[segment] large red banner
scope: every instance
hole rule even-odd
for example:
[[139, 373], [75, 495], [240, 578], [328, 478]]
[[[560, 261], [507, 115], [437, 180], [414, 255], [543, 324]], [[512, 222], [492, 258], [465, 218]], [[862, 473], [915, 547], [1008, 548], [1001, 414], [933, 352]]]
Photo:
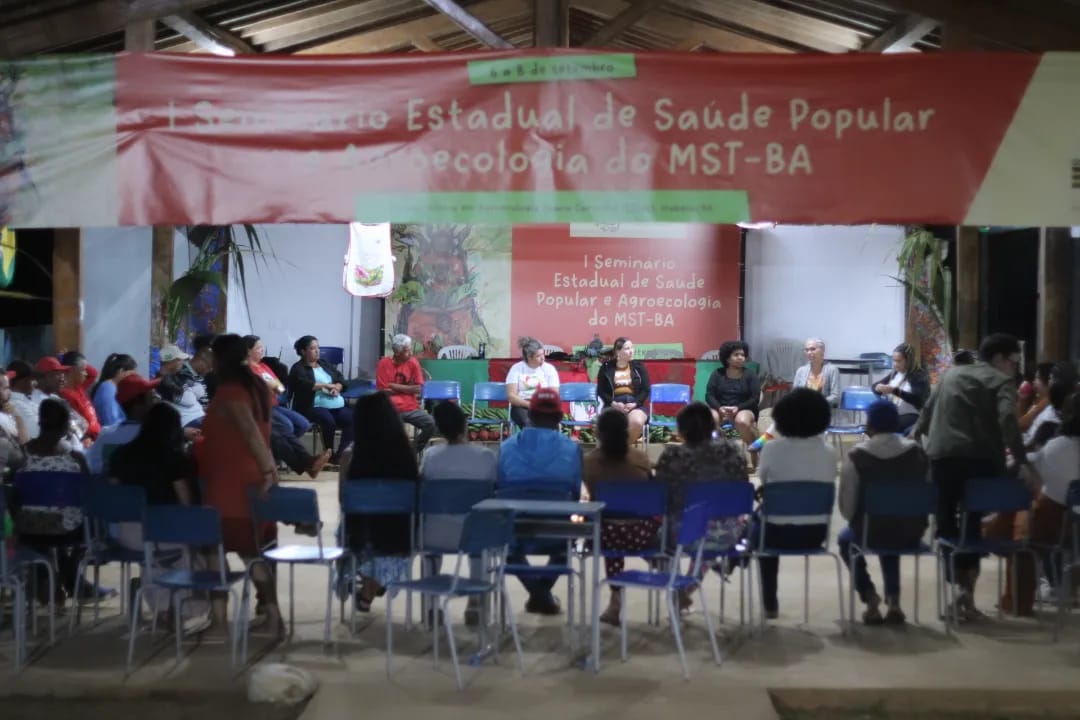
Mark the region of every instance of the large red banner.
[[620, 55], [547, 50], [542, 53], [494, 52], [382, 57], [212, 57], [168, 54], [120, 55], [116, 61], [120, 222], [124, 224], [261, 221], [290, 222], [394, 221], [699, 220], [711, 222], [752, 219], [788, 222], [894, 222], [963, 220], [1041, 58], [1034, 54], [783, 56], [652, 54]]
[[0, 89], [0, 223], [18, 227], [264, 222], [392, 222], [495, 224], [647, 222], [924, 223], [1079, 225], [1080, 213], [1080, 54], [746, 55], [545, 50], [374, 56], [244, 56], [231, 58], [163, 53], [50, 57], [7, 63]]

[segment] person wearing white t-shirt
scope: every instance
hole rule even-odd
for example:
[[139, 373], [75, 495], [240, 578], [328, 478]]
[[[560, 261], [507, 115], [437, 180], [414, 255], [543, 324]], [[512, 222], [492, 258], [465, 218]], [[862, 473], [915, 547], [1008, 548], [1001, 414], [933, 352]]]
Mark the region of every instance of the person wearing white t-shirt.
[[518, 343], [522, 353], [522, 360], [511, 367], [506, 379], [507, 393], [511, 419], [518, 428], [523, 428], [529, 425], [528, 409], [530, 400], [537, 389], [546, 388], [558, 389], [560, 385], [557, 369], [545, 362], [545, 353], [543, 344], [537, 339], [530, 337], [522, 337]]
[[[781, 437], [769, 441], [762, 450], [758, 476], [762, 485], [795, 481], [814, 481], [835, 483], [837, 475], [837, 458], [835, 450], [824, 442], [824, 433], [831, 421], [831, 408], [822, 393], [808, 388], [796, 388], [773, 408], [772, 419]], [[787, 516], [771, 518], [764, 526], [764, 542], [767, 547], [792, 550], [819, 548], [826, 540], [829, 515], [816, 516]], [[763, 604], [766, 618], [776, 618], [778, 614], [777, 585], [779, 557], [760, 557]], [[751, 536], [756, 547], [760, 530], [756, 521]]]

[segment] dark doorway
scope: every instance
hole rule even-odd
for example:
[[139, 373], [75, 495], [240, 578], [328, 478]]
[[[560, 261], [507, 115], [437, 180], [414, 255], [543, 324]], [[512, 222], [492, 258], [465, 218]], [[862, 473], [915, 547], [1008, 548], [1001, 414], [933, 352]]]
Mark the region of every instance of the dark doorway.
[[1040, 237], [1038, 228], [991, 228], [980, 235], [980, 255], [982, 286], [980, 293], [980, 337], [996, 332], [1010, 333], [1025, 342], [1025, 367], [1033, 367], [1037, 349], [1039, 285], [1038, 281]]

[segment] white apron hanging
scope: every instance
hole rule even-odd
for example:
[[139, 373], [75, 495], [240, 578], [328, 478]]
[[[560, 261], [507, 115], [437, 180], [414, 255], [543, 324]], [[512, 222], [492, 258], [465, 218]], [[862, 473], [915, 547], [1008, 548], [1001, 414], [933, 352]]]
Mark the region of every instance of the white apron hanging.
[[345, 261], [343, 276], [343, 287], [349, 294], [360, 297], [387, 297], [392, 293], [395, 279], [394, 274], [390, 223], [350, 223], [350, 239]]

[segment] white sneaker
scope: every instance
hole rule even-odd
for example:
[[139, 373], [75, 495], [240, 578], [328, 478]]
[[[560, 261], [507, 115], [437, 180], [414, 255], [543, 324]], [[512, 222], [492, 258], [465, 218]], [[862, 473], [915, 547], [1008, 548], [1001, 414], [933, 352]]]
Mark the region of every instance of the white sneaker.
[[1057, 595], [1056, 591], [1046, 578], [1044, 577], [1039, 580], [1038, 595], [1039, 602], [1052, 605], [1057, 603]]

